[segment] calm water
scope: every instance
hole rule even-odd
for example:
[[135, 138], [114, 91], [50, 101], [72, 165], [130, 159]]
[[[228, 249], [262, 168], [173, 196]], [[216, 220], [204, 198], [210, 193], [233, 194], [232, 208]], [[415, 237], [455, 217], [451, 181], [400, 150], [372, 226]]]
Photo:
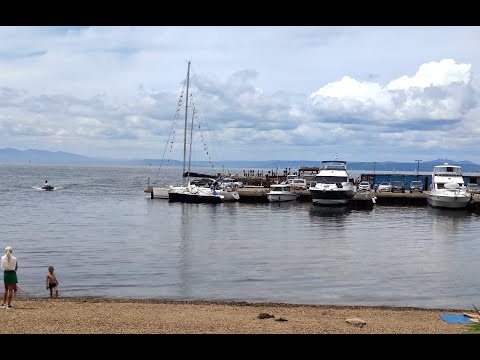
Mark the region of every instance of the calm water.
[[[471, 309], [473, 304], [480, 305], [480, 216], [462, 211], [435, 210], [427, 207], [397, 207], [377, 206], [372, 210], [327, 209], [307, 203], [253, 204], [227, 203], [216, 205], [170, 203], [164, 200], [152, 199], [144, 191], [148, 177], [155, 178], [158, 170], [152, 167], [80, 167], [0, 166], [0, 183], [1, 249], [11, 244], [19, 261], [19, 284], [32, 296], [46, 297], [45, 280], [48, 265], [54, 266], [59, 280], [61, 296], [83, 296], [205, 300], [266, 301], [287, 303], [410, 306], [430, 308], [436, 307]], [[46, 178], [57, 190], [50, 192], [39, 190]]]

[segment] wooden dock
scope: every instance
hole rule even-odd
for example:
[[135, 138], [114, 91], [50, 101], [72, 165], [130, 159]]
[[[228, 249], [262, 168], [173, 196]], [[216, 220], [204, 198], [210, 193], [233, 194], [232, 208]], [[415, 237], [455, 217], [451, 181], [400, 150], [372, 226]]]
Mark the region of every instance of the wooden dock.
[[[239, 202], [248, 203], [268, 203], [267, 193], [271, 190], [269, 188], [259, 187], [245, 187], [237, 190], [240, 196]], [[366, 192], [357, 192], [355, 196], [349, 203], [355, 207], [362, 208], [366, 208], [374, 206], [374, 202], [372, 199], [377, 195], [372, 192], [364, 191]], [[298, 190], [291, 190], [298, 195], [297, 201], [306, 202], [312, 202], [311, 194], [310, 194], [309, 190], [305, 190], [297, 189]]]
[[[357, 191], [354, 198], [348, 204], [354, 208], [371, 208], [376, 204], [381, 206], [385, 205], [390, 206], [427, 206], [427, 192], [420, 193], [418, 192], [409, 193], [393, 192]], [[238, 189], [238, 193], [240, 197], [239, 203], [268, 203], [267, 194], [271, 188], [260, 185], [251, 185]], [[480, 214], [480, 194], [473, 194], [472, 199], [467, 206], [467, 210], [475, 213]], [[296, 189], [292, 191], [298, 195], [297, 201], [304, 202], [311, 202], [312, 200], [309, 190]], [[149, 193], [153, 199], [152, 187], [149, 185], [144, 192]]]
[[[390, 206], [414, 206], [427, 207], [427, 192], [420, 193], [418, 192], [409, 193], [393, 192], [395, 193], [387, 192], [357, 191], [354, 198], [350, 201], [350, 205], [356, 208], [367, 208], [372, 207], [376, 204], [381, 206], [385, 205]], [[270, 188], [256, 187], [245, 187], [238, 190], [240, 197], [239, 202], [246, 203], [268, 203], [267, 194]], [[467, 206], [467, 210], [480, 214], [480, 194], [473, 194], [472, 199]], [[309, 190], [292, 190], [299, 195], [297, 201], [306, 202], [311, 202], [312, 200]]]

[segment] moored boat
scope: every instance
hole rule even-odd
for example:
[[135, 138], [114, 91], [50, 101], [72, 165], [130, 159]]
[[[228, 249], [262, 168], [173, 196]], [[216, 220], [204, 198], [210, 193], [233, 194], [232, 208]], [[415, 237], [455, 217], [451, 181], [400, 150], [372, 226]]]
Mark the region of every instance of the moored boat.
[[270, 190], [267, 194], [267, 198], [269, 202], [279, 202], [292, 201], [297, 199], [297, 194], [293, 193], [289, 184], [273, 184], [270, 186]]
[[432, 182], [430, 190], [427, 194], [427, 204], [432, 207], [441, 208], [458, 209], [465, 208], [471, 199], [471, 194], [466, 191], [462, 174], [462, 169], [460, 166], [452, 165], [446, 163], [443, 165], [439, 165], [435, 166], [432, 175]]
[[320, 171], [315, 177], [315, 182], [309, 189], [312, 199], [313, 204], [320, 205], [342, 205], [347, 204], [350, 200], [354, 198], [356, 191], [356, 187], [349, 180], [348, 173], [346, 168], [347, 162], [342, 160], [334, 159], [336, 160], [322, 161]]

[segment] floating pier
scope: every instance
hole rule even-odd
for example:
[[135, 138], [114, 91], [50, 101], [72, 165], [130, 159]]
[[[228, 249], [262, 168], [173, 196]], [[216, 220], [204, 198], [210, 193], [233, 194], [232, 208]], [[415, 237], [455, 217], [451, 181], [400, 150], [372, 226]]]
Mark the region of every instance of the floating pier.
[[[420, 193], [418, 192], [409, 193], [393, 192], [357, 191], [353, 199], [349, 200], [349, 205], [355, 208], [368, 208], [372, 207], [376, 204], [382, 206], [412, 206], [427, 207], [427, 192]], [[267, 194], [270, 188], [256, 187], [245, 187], [237, 190], [240, 196], [239, 202], [244, 203], [268, 203]], [[472, 199], [467, 206], [467, 210], [480, 214], [480, 194], [472, 194]], [[309, 190], [293, 190], [298, 196], [297, 201], [304, 202], [311, 202], [312, 200]]]
[[[382, 206], [414, 206], [427, 207], [427, 192], [408, 192], [403, 193], [399, 192], [393, 192], [357, 191], [353, 199], [349, 200], [349, 206], [360, 209], [371, 208], [376, 204]], [[239, 203], [269, 203], [267, 194], [270, 190], [269, 186], [270, 182], [263, 179], [258, 179], [258, 185], [248, 185], [237, 190], [240, 197]], [[467, 206], [467, 210], [480, 215], [480, 194], [472, 194], [472, 199]], [[313, 202], [309, 190], [297, 189], [292, 191], [298, 195], [297, 201], [304, 202]], [[149, 180], [147, 189], [143, 191], [150, 194], [153, 199], [152, 187]]]

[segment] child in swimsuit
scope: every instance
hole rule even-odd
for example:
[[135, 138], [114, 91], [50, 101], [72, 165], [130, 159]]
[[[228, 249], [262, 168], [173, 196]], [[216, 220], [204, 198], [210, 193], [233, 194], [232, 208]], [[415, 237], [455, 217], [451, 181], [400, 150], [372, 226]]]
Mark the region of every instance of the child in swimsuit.
[[56, 276], [54, 273], [54, 269], [51, 265], [48, 269], [49, 273], [47, 274], [46, 281], [46, 289], [50, 291], [50, 296], [52, 299], [53, 295], [53, 290], [55, 290], [55, 296], [58, 297], [58, 279], [57, 281]]

